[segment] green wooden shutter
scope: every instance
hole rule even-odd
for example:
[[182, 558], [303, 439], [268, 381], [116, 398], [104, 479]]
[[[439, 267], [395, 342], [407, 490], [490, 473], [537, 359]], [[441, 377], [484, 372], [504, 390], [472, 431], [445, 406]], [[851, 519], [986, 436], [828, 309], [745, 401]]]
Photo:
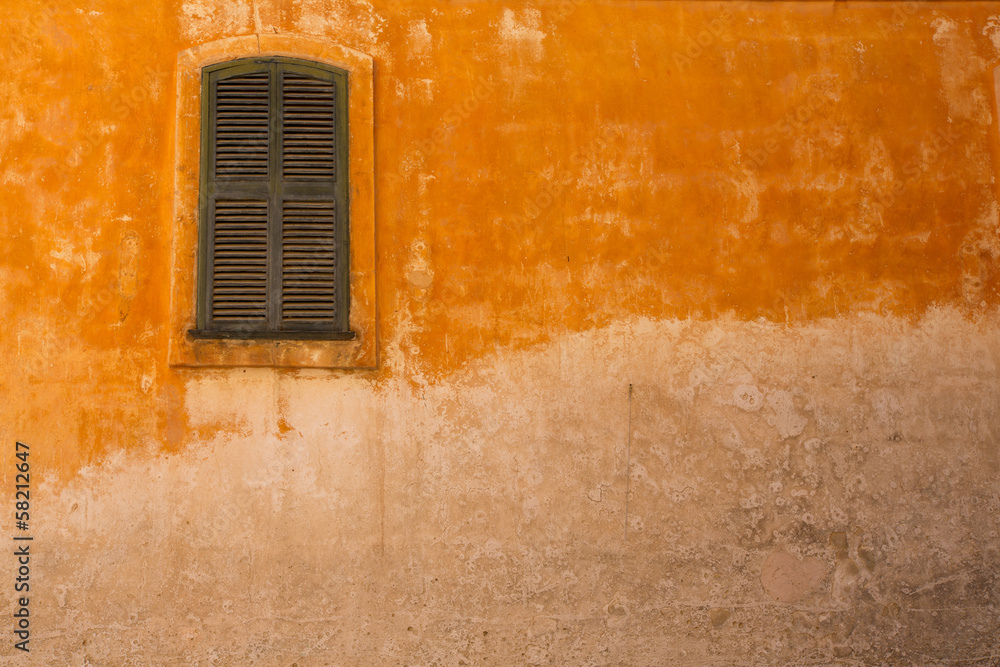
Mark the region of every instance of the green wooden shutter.
[[349, 338], [348, 241], [347, 73], [328, 66], [285, 58], [241, 60], [205, 68], [203, 75], [203, 135], [198, 329], [192, 334], [205, 337], [288, 338]]

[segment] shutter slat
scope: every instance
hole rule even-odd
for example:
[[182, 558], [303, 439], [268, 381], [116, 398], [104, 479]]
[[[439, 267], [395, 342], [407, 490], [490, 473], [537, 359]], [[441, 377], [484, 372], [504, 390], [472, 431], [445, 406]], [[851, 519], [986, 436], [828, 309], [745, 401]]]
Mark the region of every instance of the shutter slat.
[[281, 311], [283, 323], [307, 321], [329, 323], [335, 322], [338, 295], [336, 284], [336, 263], [337, 259], [336, 226], [337, 220], [335, 203], [331, 201], [320, 202], [284, 201], [282, 209], [282, 288]]
[[243, 178], [266, 177], [268, 173], [269, 142], [269, 72], [259, 72], [226, 79], [216, 82], [216, 154], [215, 158], [216, 176], [223, 178]]
[[268, 205], [266, 201], [216, 201], [214, 211], [214, 255], [212, 259], [213, 273], [211, 304], [213, 321], [224, 322], [238, 320], [260, 322], [265, 320], [267, 312], [267, 229]]
[[291, 72], [284, 72], [282, 79], [282, 133], [283, 137], [282, 156], [282, 173], [285, 178], [300, 180], [331, 180], [335, 178], [336, 159], [335, 138], [335, 88], [333, 83]]

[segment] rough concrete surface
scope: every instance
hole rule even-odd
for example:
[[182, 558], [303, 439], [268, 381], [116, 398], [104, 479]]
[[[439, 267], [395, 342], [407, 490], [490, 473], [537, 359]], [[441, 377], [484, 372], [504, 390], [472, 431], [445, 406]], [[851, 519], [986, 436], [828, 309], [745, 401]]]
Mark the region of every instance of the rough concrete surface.
[[151, 664], [170, 658], [189, 664], [828, 664], [835, 661], [869, 664], [997, 658], [998, 510], [996, 318], [971, 325], [953, 312], [934, 312], [916, 326], [876, 316], [797, 327], [755, 323], [634, 322], [578, 334], [532, 351], [494, 357], [438, 381], [416, 384], [322, 377], [287, 377], [269, 370], [204, 374], [192, 381], [185, 407], [194, 425], [225, 423], [225, 431], [174, 454], [125, 453], [86, 467], [65, 488], [44, 487], [40, 502], [42, 645], [58, 664]]

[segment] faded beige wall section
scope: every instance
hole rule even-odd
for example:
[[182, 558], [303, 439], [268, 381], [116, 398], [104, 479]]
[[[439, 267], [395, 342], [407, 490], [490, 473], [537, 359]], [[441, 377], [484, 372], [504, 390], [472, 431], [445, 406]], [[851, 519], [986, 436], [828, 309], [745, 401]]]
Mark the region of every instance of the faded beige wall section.
[[[991, 3], [413, 2], [200, 0], [139, 3], [3, 2], [0, 59], [0, 220], [0, 393], [3, 495], [12, 491], [14, 439], [32, 444], [34, 547], [30, 662], [0, 642], [0, 655], [13, 664], [420, 665], [987, 664], [1000, 660], [1000, 455], [998, 451], [998, 120], [994, 71], [1000, 60], [1000, 9]], [[178, 156], [195, 147], [177, 122], [178, 54], [222, 40], [320, 40], [371, 59], [377, 350], [377, 369], [185, 368], [169, 364]], [[13, 559], [0, 558], [0, 588], [13, 581]]]

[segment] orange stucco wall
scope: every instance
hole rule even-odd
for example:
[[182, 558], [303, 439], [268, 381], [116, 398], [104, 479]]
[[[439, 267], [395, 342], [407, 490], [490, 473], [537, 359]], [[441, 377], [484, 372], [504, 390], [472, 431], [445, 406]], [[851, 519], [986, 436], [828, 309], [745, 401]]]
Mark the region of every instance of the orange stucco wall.
[[[184, 386], [162, 363], [168, 304], [173, 175], [174, 63], [177, 52], [202, 42], [252, 32], [322, 34], [377, 58], [377, 196], [383, 340], [398, 336], [405, 311], [413, 362], [436, 374], [502, 347], [544, 342], [559, 332], [582, 330], [636, 315], [800, 322], [862, 310], [915, 318], [934, 305], [955, 304], [971, 314], [997, 303], [997, 219], [994, 178], [996, 29], [989, 3], [910, 4], [874, 3], [573, 3], [529, 5], [402, 3], [383, 8], [346, 4], [218, 3], [81, 8], [57, 3], [18, 6], [7, 13], [5, 159], [3, 211], [9, 232], [3, 248], [8, 359], [35, 355], [29, 383], [7, 380], [22, 391], [42, 390], [34, 409], [44, 410], [57, 384], [73, 394], [84, 414], [109, 409], [108, 399], [143, 433], [166, 427], [171, 392]], [[83, 417], [57, 429], [68, 445], [51, 464], [69, 472], [119, 439], [96, 433], [121, 426]], [[154, 369], [156, 378], [145, 392], [139, 383]]]
[[[5, 232], [0, 251], [0, 443], [31, 442], [47, 547], [86, 562], [97, 548], [127, 563], [175, 554], [159, 585], [182, 573], [209, 588], [158, 601], [136, 580], [107, 578], [118, 564], [79, 573], [52, 556], [38, 643], [50, 665], [87, 655], [109, 664], [220, 652], [219, 664], [289, 664], [298, 648], [323, 664], [482, 664], [661, 664], [747, 656], [777, 665], [800, 650], [838, 659], [900, 660], [906, 650], [933, 653], [924, 638], [954, 636], [941, 650], [997, 656], [997, 531], [995, 374], [1000, 248], [998, 109], [993, 67], [1000, 63], [1000, 7], [988, 2], [469, 2], [317, 0], [31, 1], [3, 3], [0, 57], [0, 216]], [[317, 36], [374, 58], [374, 157], [378, 370], [186, 369], [169, 366], [178, 53], [205, 42], [252, 34]], [[267, 600], [296, 592], [355, 633], [307, 653], [304, 639], [326, 626], [281, 626], [318, 615], [239, 597], [256, 585]], [[949, 533], [894, 545], [904, 506], [922, 502], [928, 516], [960, 506]], [[237, 617], [289, 642], [250, 655], [232, 645]], [[170, 516], [214, 516], [218, 530], [193, 547]], [[245, 543], [269, 553], [238, 572], [223, 545]], [[125, 594], [134, 610], [112, 622], [86, 607]], [[528, 542], [563, 565], [537, 572], [516, 545]], [[188, 628], [197, 651], [148, 619], [158, 614]], [[129, 648], [125, 630], [94, 635], [91, 626], [114, 624], [146, 633], [142, 648]], [[774, 566], [788, 552], [799, 558], [796, 578], [775, 583]], [[306, 553], [286, 581], [278, 551], [282, 543]], [[329, 579], [324, 549], [352, 566]], [[504, 649], [484, 649], [487, 631], [507, 632]], [[351, 614], [377, 627], [377, 642], [352, 625]], [[916, 605], [902, 589], [940, 596]], [[686, 528], [669, 523], [677, 516], [703, 516]], [[925, 616], [936, 607], [947, 618], [937, 626]], [[815, 620], [848, 609], [852, 620]], [[587, 549], [569, 531], [588, 530]], [[195, 610], [216, 609], [215, 626]], [[649, 486], [657, 501], [633, 497]]]

